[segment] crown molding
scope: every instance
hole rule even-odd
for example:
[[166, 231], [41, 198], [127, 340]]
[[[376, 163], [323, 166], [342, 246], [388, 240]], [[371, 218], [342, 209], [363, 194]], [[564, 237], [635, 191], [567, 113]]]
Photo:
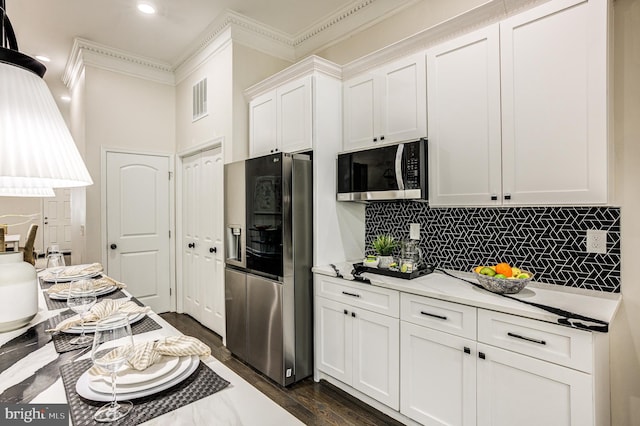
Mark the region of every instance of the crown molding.
[[507, 17], [552, 0], [491, 0], [474, 8], [443, 22], [437, 24], [420, 32], [376, 51], [343, 66], [343, 79], [347, 79], [363, 73], [370, 69], [414, 53], [422, 51], [435, 45], [500, 21]]
[[363, 0], [354, 3], [344, 8], [295, 35], [293, 41], [296, 57], [303, 57], [313, 52], [319, 51], [337, 43], [354, 33], [364, 30], [423, 0]]
[[342, 68], [336, 64], [318, 56], [312, 55], [252, 86], [248, 88], [244, 91], [245, 98], [250, 100], [261, 94], [278, 86], [312, 73], [319, 73], [340, 80], [342, 79]]
[[193, 49], [189, 51], [176, 61], [176, 82], [179, 83], [204, 63], [207, 59], [216, 54], [231, 41], [236, 42], [291, 62], [295, 60], [294, 50], [290, 36], [276, 29], [270, 28], [259, 22], [231, 10], [227, 11], [212, 22], [204, 32], [204, 36], [194, 45]]
[[106, 70], [169, 85], [175, 85], [175, 78], [171, 64], [140, 56], [88, 40], [80, 38], [75, 38], [66, 64], [62, 81], [68, 88], [73, 88], [82, 72], [87, 65]]

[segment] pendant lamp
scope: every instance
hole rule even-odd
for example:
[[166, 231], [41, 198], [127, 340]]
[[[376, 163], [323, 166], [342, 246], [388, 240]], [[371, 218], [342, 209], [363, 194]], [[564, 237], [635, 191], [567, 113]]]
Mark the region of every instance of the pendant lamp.
[[52, 193], [51, 188], [88, 186], [93, 183], [74, 141], [46, 84], [42, 78], [47, 69], [43, 64], [19, 51], [15, 34], [6, 12], [5, 0], [0, 0], [0, 35], [2, 43], [0, 47], [0, 195], [21, 196], [43, 196], [27, 194], [37, 194]]

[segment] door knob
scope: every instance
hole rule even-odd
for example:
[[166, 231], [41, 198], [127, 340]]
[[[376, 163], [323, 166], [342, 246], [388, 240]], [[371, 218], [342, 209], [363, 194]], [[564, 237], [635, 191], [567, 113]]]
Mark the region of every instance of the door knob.
[[112, 243], [110, 246], [111, 249], [114, 250], [118, 247], [117, 246], [115, 243]]
[[189, 243], [188, 246], [188, 248], [195, 248], [195, 243]]
[[217, 252], [217, 248], [215, 247], [211, 247], [210, 249], [209, 247], [209, 252], [211, 253], [215, 253]]

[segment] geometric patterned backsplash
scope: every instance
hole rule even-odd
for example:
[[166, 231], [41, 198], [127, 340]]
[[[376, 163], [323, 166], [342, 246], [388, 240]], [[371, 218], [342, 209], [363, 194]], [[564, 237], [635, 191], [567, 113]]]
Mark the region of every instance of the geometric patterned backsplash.
[[[476, 265], [488, 265], [504, 262], [535, 273], [535, 281], [552, 284], [610, 292], [620, 292], [620, 209], [611, 207], [545, 207], [471, 208], [430, 208], [427, 202], [403, 201], [389, 202], [371, 202], [366, 205], [365, 228], [365, 240], [366, 254], [375, 254], [370, 245], [377, 235], [388, 234], [400, 239], [409, 238], [409, 223], [419, 223], [421, 227], [420, 247], [428, 263], [440, 268], [470, 272]], [[586, 233], [588, 229], [607, 230], [607, 254], [586, 253]]]

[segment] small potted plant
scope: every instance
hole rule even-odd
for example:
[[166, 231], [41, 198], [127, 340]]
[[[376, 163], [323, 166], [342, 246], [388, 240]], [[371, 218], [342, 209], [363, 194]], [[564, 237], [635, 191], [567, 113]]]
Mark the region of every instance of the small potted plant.
[[380, 235], [373, 241], [372, 246], [378, 255], [378, 268], [388, 269], [394, 261], [391, 255], [394, 249], [398, 246], [398, 242], [393, 236], [387, 235]]

